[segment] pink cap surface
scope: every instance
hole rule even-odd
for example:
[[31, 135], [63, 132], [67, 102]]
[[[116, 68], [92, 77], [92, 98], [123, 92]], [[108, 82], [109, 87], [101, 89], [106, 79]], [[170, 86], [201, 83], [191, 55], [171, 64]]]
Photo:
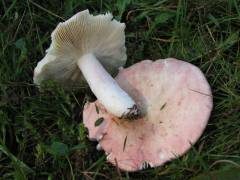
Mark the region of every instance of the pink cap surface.
[[107, 155], [107, 160], [121, 169], [128, 171], [136, 171], [145, 168], [147, 164], [154, 168], [183, 154], [198, 140], [206, 126], [213, 106], [211, 90], [207, 81], [201, 71], [195, 66], [183, 61], [170, 58], [162, 60], [158, 60], [154, 62], [147, 60], [141, 62], [120, 71], [116, 79], [119, 84], [135, 101], [144, 113], [144, 117], [134, 120], [130, 120], [120, 119], [108, 113], [104, 107], [97, 101], [93, 103], [87, 103], [84, 108], [83, 119], [85, 125], [89, 131], [89, 138], [93, 140], [98, 140], [100, 145]]

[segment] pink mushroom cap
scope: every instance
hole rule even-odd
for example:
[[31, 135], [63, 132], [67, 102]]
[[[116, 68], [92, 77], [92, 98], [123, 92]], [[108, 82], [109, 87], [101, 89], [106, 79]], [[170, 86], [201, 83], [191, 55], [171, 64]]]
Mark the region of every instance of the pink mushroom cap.
[[130, 67], [121, 70], [115, 79], [124, 90], [132, 97], [143, 112], [143, 116], [135, 120], [130, 120], [120, 119], [107, 112], [105, 108], [98, 101], [91, 103], [86, 103], [83, 114], [83, 121], [89, 132], [89, 139], [99, 141], [100, 147], [104, 150], [107, 155], [107, 160], [119, 168], [126, 171], [136, 171], [146, 168], [147, 166], [154, 167], [159, 166], [186, 153], [199, 138], [203, 132], [206, 126], [212, 110], [213, 104], [212, 96], [210, 87], [202, 72], [195, 66], [189, 63], [171, 58], [160, 60], [155, 61], [145, 60]]

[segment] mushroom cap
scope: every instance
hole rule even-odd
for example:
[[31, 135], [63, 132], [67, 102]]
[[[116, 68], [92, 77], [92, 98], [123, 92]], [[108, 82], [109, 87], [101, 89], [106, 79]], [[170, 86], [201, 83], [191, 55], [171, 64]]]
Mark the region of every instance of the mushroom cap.
[[50, 46], [46, 51], [45, 57], [39, 62], [34, 70], [34, 83], [40, 85], [42, 81], [46, 80], [53, 79], [65, 85], [76, 86], [80, 84], [84, 79], [77, 65], [77, 60], [86, 53], [93, 53], [109, 73], [116, 73], [119, 67], [125, 65], [126, 59], [125, 36], [124, 32], [125, 24], [112, 19], [113, 17], [111, 13], [107, 13], [103, 15], [98, 15], [96, 16], [90, 15], [87, 9], [76, 14], [66, 21], [58, 24], [58, 25], [51, 35], [52, 42]]
[[202, 134], [207, 124], [213, 105], [211, 90], [209, 85], [203, 74], [197, 67], [186, 62], [170, 58], [162, 60], [158, 60], [154, 62], [147, 60], [141, 62], [120, 71], [116, 78], [116, 80], [119, 84], [135, 101], [146, 114], [141, 118], [136, 120], [126, 120], [120, 119], [107, 112], [105, 108], [97, 101], [93, 103], [87, 103], [84, 108], [83, 117], [83, 121], [89, 132], [89, 138], [92, 140], [98, 140], [100, 145], [107, 155], [107, 160], [121, 169], [128, 171], [136, 171], [148, 167], [146, 166], [155, 167], [161, 165], [186, 153]]

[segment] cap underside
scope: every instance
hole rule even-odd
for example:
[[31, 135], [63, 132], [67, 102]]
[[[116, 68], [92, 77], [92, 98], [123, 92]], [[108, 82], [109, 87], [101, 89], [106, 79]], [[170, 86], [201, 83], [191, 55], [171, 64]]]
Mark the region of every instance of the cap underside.
[[65, 85], [77, 86], [83, 82], [83, 78], [77, 64], [77, 60], [83, 55], [89, 53], [93, 53], [106, 69], [108, 72], [113, 73], [117, 71], [119, 67], [125, 65], [126, 59], [125, 36], [124, 32], [125, 24], [112, 19], [112, 15], [108, 13], [96, 16], [90, 15], [88, 10], [86, 10], [76, 14], [68, 20], [58, 25], [51, 35], [52, 42], [49, 48], [46, 52], [46, 56], [40, 61], [34, 71], [34, 83], [39, 85], [42, 81], [52, 79], [57, 81]]

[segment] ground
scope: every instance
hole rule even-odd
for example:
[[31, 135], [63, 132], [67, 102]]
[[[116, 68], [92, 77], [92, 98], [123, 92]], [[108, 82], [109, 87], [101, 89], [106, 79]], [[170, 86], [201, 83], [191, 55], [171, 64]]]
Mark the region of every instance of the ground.
[[[188, 179], [193, 178], [204, 173], [213, 177], [217, 176], [224, 179], [224, 174], [230, 174], [232, 179], [237, 179], [240, 165], [240, 46], [239, 32], [240, 28], [240, 2], [236, 0], [177, 0], [163, 0], [159, 1], [149, 0], [124, 0], [108, 1], [98, 0], [94, 1], [76, 0], [61, 1], [55, 0], [48, 1], [26, 0], [22, 1], [14, 0], [0, 0], [0, 143], [0, 179], [138, 179]], [[32, 82], [33, 70], [37, 63], [44, 55], [51, 42], [50, 35], [58, 23], [70, 17], [77, 12], [88, 8], [92, 14], [97, 14], [111, 11], [115, 18], [126, 23], [126, 43], [128, 58], [126, 67], [145, 59], [155, 60], [161, 58], [173, 57], [187, 61], [199, 67], [203, 72], [211, 85], [214, 99], [214, 108], [207, 127], [200, 139], [187, 154], [182, 157], [155, 169], [148, 169], [134, 173], [128, 173], [120, 171], [106, 162], [104, 153], [96, 151], [94, 142], [90, 142], [86, 137], [87, 133], [82, 123], [82, 109], [85, 102], [94, 99], [88, 87], [84, 85], [80, 88], [69, 91], [53, 82], [46, 83], [43, 89], [39, 90]]]

